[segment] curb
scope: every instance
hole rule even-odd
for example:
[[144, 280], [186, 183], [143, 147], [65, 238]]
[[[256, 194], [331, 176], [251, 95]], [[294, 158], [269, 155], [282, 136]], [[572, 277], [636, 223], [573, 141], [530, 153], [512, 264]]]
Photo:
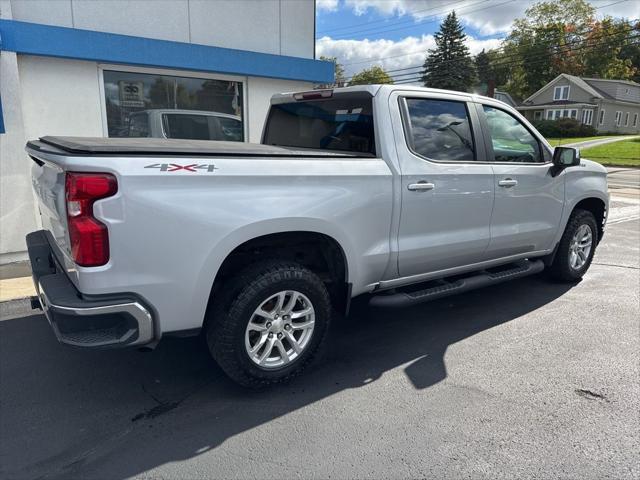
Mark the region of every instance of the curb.
[[0, 280], [0, 302], [5, 302], [13, 300], [24, 299], [36, 295], [32, 277], [28, 276], [29, 277], [23, 277], [8, 279], [4, 279]]

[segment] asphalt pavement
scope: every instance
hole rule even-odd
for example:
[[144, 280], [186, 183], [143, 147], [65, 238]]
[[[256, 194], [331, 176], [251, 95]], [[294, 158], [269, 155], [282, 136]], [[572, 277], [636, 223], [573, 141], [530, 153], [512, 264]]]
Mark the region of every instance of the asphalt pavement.
[[403, 310], [374, 310], [357, 301], [352, 316], [333, 324], [323, 361], [290, 384], [259, 393], [246, 391], [227, 380], [211, 359], [199, 338], [163, 340], [155, 351], [81, 351], [58, 344], [42, 315], [33, 314], [25, 301], [0, 304], [0, 479], [112, 479], [135, 478], [190, 479], [221, 478], [521, 478], [640, 479], [640, 204], [614, 198], [606, 235], [583, 282], [573, 285], [551, 283], [540, 275]]
[[608, 183], [610, 189], [620, 189], [627, 188], [640, 189], [640, 169], [636, 168], [607, 167], [608, 175]]

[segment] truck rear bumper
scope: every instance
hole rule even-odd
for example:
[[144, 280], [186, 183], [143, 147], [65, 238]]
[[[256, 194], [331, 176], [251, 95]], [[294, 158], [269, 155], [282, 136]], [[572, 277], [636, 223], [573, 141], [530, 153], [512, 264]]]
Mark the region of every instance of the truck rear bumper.
[[98, 348], [108, 348], [145, 345], [154, 342], [155, 338], [154, 320], [151, 311], [136, 295], [127, 293], [110, 295], [84, 295], [77, 290], [57, 261], [51, 246], [48, 232], [41, 230], [27, 234], [26, 239], [34, 283], [39, 303], [59, 342], [79, 347]]

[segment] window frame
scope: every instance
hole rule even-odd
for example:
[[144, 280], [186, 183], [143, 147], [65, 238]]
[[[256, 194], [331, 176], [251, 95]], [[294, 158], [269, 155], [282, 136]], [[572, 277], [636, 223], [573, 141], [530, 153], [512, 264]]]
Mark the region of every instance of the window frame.
[[[563, 100], [568, 100], [570, 95], [570, 85], [562, 85], [560, 86], [555, 86], [554, 88], [553, 99], [554, 101]], [[562, 93], [566, 88], [567, 93], [565, 98], [563, 98]], [[560, 96], [556, 96], [556, 92], [560, 91]]]
[[624, 126], [627, 127], [628, 127], [629, 122], [630, 112], [624, 112], [625, 114], [625, 121]]
[[[477, 141], [478, 134], [481, 133], [477, 128], [479, 124], [478, 119], [474, 117], [473, 113], [477, 113], [472, 107], [472, 103], [465, 99], [455, 99], [446, 97], [413, 95], [409, 94], [401, 94], [397, 97], [402, 121], [403, 133], [406, 147], [411, 153], [420, 159], [428, 162], [446, 164], [478, 164], [482, 162], [478, 160], [478, 152], [479, 144]], [[440, 160], [427, 157], [415, 150], [413, 140], [412, 127], [408, 109], [407, 100], [446, 101], [460, 103], [464, 105], [468, 117], [473, 147], [473, 160]]]
[[477, 163], [483, 163], [495, 165], [539, 166], [547, 166], [552, 163], [552, 151], [547, 148], [547, 146], [538, 133], [527, 124], [526, 119], [521, 118], [503, 107], [486, 102], [476, 102], [477, 115], [483, 132], [485, 147], [485, 155], [495, 157], [490, 128], [483, 107], [486, 106], [503, 112], [517, 120], [530, 134], [537, 142], [542, 161], [536, 162], [521, 162], [505, 161], [485, 160]]
[[632, 127], [636, 127], [637, 125], [638, 117], [638, 113], [635, 113], [633, 118]]
[[[569, 109], [565, 108], [556, 109], [550, 109], [546, 110], [547, 114], [546, 120], [556, 120], [564, 118], [572, 118], [577, 120], [578, 113], [578, 109], [572, 108]], [[556, 112], [558, 114], [556, 117]], [[572, 115], [575, 113], [575, 116]]]
[[141, 67], [118, 64], [105, 64], [99, 63], [97, 66], [102, 124], [102, 130], [104, 138], [109, 138], [108, 134], [108, 130], [104, 75], [104, 70], [128, 73], [134, 73], [180, 77], [237, 82], [242, 84], [242, 112], [241, 117], [243, 125], [243, 134], [244, 142], [250, 142], [250, 134], [248, 110], [248, 77], [195, 71], [163, 68]]
[[603, 125], [605, 120], [605, 114], [606, 110], [604, 109], [600, 109], [599, 114], [598, 125]]
[[586, 125], [591, 126], [593, 122], [593, 114], [594, 110], [589, 108], [583, 108], [582, 113], [582, 124]]
[[617, 127], [621, 126], [622, 116], [622, 111], [616, 111], [615, 114], [614, 122], [616, 127]]

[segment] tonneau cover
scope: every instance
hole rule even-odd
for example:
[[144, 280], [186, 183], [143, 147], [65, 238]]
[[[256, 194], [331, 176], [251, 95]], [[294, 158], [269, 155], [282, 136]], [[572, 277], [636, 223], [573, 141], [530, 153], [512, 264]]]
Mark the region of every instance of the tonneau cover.
[[73, 155], [173, 155], [200, 156], [233, 156], [244, 157], [248, 156], [325, 157], [357, 157], [370, 155], [326, 150], [304, 149], [241, 142], [145, 138], [119, 138], [85, 137], [46, 136], [37, 141], [30, 141], [28, 147], [50, 153], [65, 153]]

